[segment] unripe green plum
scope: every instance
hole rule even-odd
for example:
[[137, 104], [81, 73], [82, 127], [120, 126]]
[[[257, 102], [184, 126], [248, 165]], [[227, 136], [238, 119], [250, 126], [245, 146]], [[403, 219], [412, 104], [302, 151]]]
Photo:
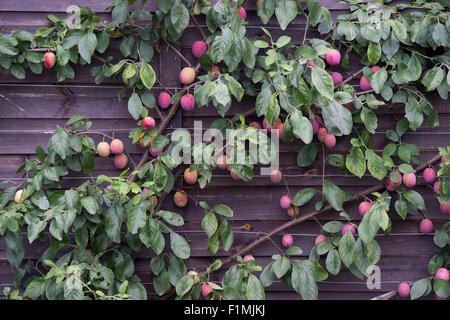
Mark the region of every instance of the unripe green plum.
[[97, 152], [99, 156], [105, 158], [109, 156], [110, 154], [110, 145], [106, 142], [100, 142], [97, 146]]
[[18, 204], [22, 203], [22, 199], [23, 189], [18, 189], [20, 190], [17, 190], [14, 196], [14, 201]]

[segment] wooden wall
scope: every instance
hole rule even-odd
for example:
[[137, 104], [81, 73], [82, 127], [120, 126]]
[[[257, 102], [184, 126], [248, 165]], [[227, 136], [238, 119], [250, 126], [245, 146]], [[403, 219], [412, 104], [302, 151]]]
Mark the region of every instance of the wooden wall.
[[[0, 74], [0, 178], [21, 181], [24, 177], [15, 174], [15, 170], [29, 157], [34, 157], [36, 143], [45, 146], [57, 125], [61, 125], [75, 113], [80, 113], [92, 119], [96, 131], [112, 132], [126, 143], [126, 149], [137, 161], [143, 149], [130, 144], [126, 133], [137, 125], [130, 117], [127, 111], [126, 100], [118, 103], [117, 96], [120, 85], [107, 82], [96, 86], [90, 74], [90, 66], [76, 66], [76, 79], [57, 83], [54, 70], [45, 70], [40, 76], [27, 72], [26, 79], [20, 80], [4, 74]], [[396, 288], [399, 281], [414, 280], [427, 275], [427, 264], [433, 252], [432, 235], [419, 234], [419, 216], [409, 216], [405, 222], [393, 211], [389, 215], [393, 221], [392, 234], [387, 237], [382, 235], [376, 236], [382, 248], [382, 257], [380, 263], [382, 284], [380, 290], [368, 290], [364, 281], [359, 280], [347, 270], [336, 276], [331, 276], [319, 284], [319, 299], [367, 299]], [[226, 203], [234, 210], [235, 216], [231, 219], [234, 230], [235, 240], [232, 251], [289, 219], [279, 205], [279, 198], [286, 192], [284, 186], [271, 184], [268, 177], [260, 176], [258, 170], [252, 183], [235, 182], [227, 173], [216, 171], [211, 182], [203, 191], [195, 186], [184, 186], [188, 193], [198, 201], [206, 201], [211, 205]], [[14, 29], [33, 31], [37, 28], [50, 25], [46, 17], [50, 13], [63, 17], [67, 6], [72, 4], [87, 5], [103, 19], [109, 19], [110, 15], [104, 11], [111, 0], [61, 0], [53, 2], [51, 6], [39, 0], [0, 1], [0, 33], [7, 33]], [[212, 258], [206, 248], [206, 235], [201, 229], [200, 222], [203, 216], [203, 209], [191, 202], [182, 210], [177, 210], [183, 215], [186, 222], [183, 234], [191, 243], [192, 257], [186, 264], [201, 271], [215, 259], [227, 256], [231, 253], [221, 250]], [[438, 147], [448, 145], [450, 132], [450, 115], [447, 102], [435, 97], [432, 102], [439, 113], [441, 125], [434, 129], [425, 125], [415, 132], [409, 132], [404, 135], [404, 141], [419, 145], [421, 152], [419, 159], [424, 160], [431, 158], [437, 151]], [[306, 187], [321, 187], [321, 156], [308, 168], [299, 168], [296, 164], [296, 155], [303, 143], [297, 142], [290, 144], [281, 144], [280, 165], [289, 185], [292, 194]], [[155, 57], [152, 64], [160, 81], [174, 92], [180, 89], [178, 74], [184, 63], [170, 50], [163, 48]], [[327, 166], [326, 179], [351, 192], [357, 192], [377, 182], [367, 174], [363, 179], [343, 174], [339, 169]], [[178, 112], [168, 130], [181, 127], [192, 128], [194, 120], [202, 120], [205, 128], [219, 116], [213, 106], [188, 112]], [[387, 142], [385, 131], [394, 127], [396, 122], [403, 117], [402, 109], [392, 110], [382, 107], [377, 114], [379, 127], [373, 138], [375, 149], [380, 150]], [[306, 258], [321, 227], [316, 221], [308, 221], [288, 230], [294, 237], [294, 243], [302, 248]], [[427, 207], [426, 214], [439, 228], [447, 218], [441, 213], [431, 187], [420, 182], [416, 190], [424, 196]], [[277, 37], [282, 34], [289, 34], [296, 43], [302, 40], [305, 28], [305, 20], [298, 17], [285, 32], [278, 29], [276, 20], [272, 19], [266, 27]], [[145, 250], [139, 254], [136, 264], [137, 272], [148, 289], [152, 290], [152, 279], [149, 267], [150, 251]], [[197, 63], [191, 52], [191, 44], [202, 37], [193, 24], [182, 36], [179, 49], [193, 63]], [[277, 282], [266, 290], [268, 299], [301, 299], [294, 291]], [[251, 253], [261, 265], [265, 267], [277, 250], [271, 242], [266, 242]], [[0, 287], [12, 285], [12, 274], [6, 259], [5, 246], [0, 244]], [[254, 3], [246, 4], [249, 24], [247, 31], [248, 37], [262, 34]], [[94, 174], [119, 175], [110, 159], [96, 159]], [[34, 242], [31, 247], [25, 239], [26, 259], [37, 259], [46, 247], [45, 243]], [[245, 97], [242, 102], [233, 104], [229, 114], [242, 113], [254, 106], [254, 98]], [[332, 11], [333, 17], [345, 11], [346, 6], [330, 0], [320, 2]], [[333, 153], [346, 153], [349, 149], [349, 137], [339, 139]], [[81, 174], [72, 174], [64, 180], [65, 187], [78, 184], [87, 178]], [[355, 203], [346, 207], [346, 211], [356, 223], [360, 218]], [[67, 98], [61, 88], [68, 88], [73, 94], [75, 99], [68, 108], [62, 107]], [[319, 223], [323, 224], [330, 220], [343, 219], [333, 212], [319, 216]], [[348, 72], [344, 72], [344, 78], [361, 67], [354, 58]], [[118, 42], [114, 41], [114, 46], [107, 53], [119, 57]], [[147, 8], [155, 10], [155, 1], [148, 1]], [[313, 209], [310, 204], [300, 210], [305, 213]], [[175, 210], [170, 199], [166, 203], [167, 208]], [[272, 240], [281, 245], [281, 234]], [[310, 31], [307, 37], [316, 37], [317, 33]], [[252, 226], [248, 231], [241, 227], [245, 224]], [[152, 91], [157, 95], [161, 88], [155, 87]], [[17, 105], [23, 108], [25, 112], [18, 111]]]

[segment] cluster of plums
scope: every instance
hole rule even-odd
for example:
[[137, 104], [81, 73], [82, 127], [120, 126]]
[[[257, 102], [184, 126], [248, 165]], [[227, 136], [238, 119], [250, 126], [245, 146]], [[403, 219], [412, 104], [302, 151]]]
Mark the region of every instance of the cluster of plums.
[[[325, 144], [326, 148], [334, 148], [336, 145], [336, 137], [327, 130], [327, 128], [323, 127], [322, 124], [323, 123], [322, 119], [319, 115], [315, 115], [313, 119], [310, 120], [312, 127], [314, 135], [317, 135], [319, 141]], [[269, 132], [273, 129], [278, 129], [278, 135], [281, 140], [283, 132], [284, 124], [279, 117], [274, 122], [272, 126], [269, 126], [266, 119], [264, 118], [262, 127]], [[252, 122], [248, 125], [258, 130], [261, 130], [261, 125], [257, 122]]]
[[[417, 178], [415, 173], [406, 173], [402, 176], [399, 172], [395, 172], [398, 178], [396, 182], [393, 182], [389, 176], [386, 182], [386, 189], [391, 192], [397, 190], [398, 187], [403, 183], [406, 187], [411, 188], [415, 186], [417, 182]], [[436, 194], [438, 193], [440, 185], [440, 181], [435, 181], [436, 177], [436, 171], [432, 168], [426, 168], [423, 173], [423, 179], [426, 183], [431, 184], [434, 182], [433, 189]], [[450, 203], [440, 203], [440, 209], [442, 213], [450, 214]], [[444, 157], [441, 157], [441, 162], [445, 163], [448, 160]]]
[[97, 148], [97, 154], [103, 158], [107, 158], [111, 153], [115, 155], [114, 158], [114, 164], [117, 169], [121, 169], [125, 168], [128, 162], [128, 158], [124, 151], [124, 146], [123, 142], [119, 139], [113, 139], [110, 144], [104, 141], [98, 143]]

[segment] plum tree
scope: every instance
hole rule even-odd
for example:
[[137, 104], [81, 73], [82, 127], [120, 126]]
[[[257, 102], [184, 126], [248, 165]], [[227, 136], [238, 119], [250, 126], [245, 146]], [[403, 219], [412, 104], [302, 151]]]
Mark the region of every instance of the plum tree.
[[199, 58], [201, 55], [206, 53], [208, 49], [207, 44], [203, 41], [196, 41], [192, 46], [192, 53], [195, 57]]
[[431, 220], [427, 219], [422, 219], [420, 223], [420, 232], [423, 233], [428, 233], [432, 232], [433, 228], [433, 224]]
[[282, 245], [286, 248], [288, 248], [293, 245], [293, 237], [289, 234], [285, 234], [282, 238]]
[[340, 52], [338, 50], [334, 49], [332, 50], [326, 54], [326, 60], [329, 65], [334, 66], [338, 65], [340, 64], [341, 56]]
[[194, 95], [187, 93], [189, 94], [186, 94], [181, 97], [181, 105], [184, 110], [189, 111], [193, 110], [195, 106], [195, 100]]
[[398, 180], [397, 182], [393, 182], [389, 176], [386, 182], [386, 187], [388, 191], [394, 191], [401, 185], [402, 181], [402, 177], [400, 173], [399, 172], [395, 172], [396, 176], [397, 175]]
[[153, 118], [149, 116], [143, 118], [142, 123], [143, 127], [148, 128], [153, 128], [155, 126], [155, 122], [154, 118]]
[[317, 236], [315, 240], [315, 245], [317, 245], [322, 242], [325, 241], [325, 236], [321, 234]]
[[435, 278], [444, 280], [449, 281], [449, 273], [448, 269], [442, 267], [442, 268], [437, 269], [434, 276]]
[[[363, 75], [360, 80], [360, 86], [361, 90], [366, 91], [371, 90], [372, 88], [369, 80]], [[373, 66], [371, 69], [376, 73], [380, 68], [379, 66]]]
[[261, 125], [257, 122], [251, 122], [249, 125], [249, 127], [251, 127], [255, 128], [259, 130], [261, 129]]
[[342, 83], [343, 81], [343, 77], [341, 73], [337, 72], [332, 72], [331, 75], [331, 77], [333, 81], [334, 85], [338, 85]]
[[433, 186], [433, 191], [437, 194], [438, 194], [440, 185], [440, 182], [438, 181], [436, 181]]
[[287, 208], [287, 213], [290, 217], [294, 218], [298, 216], [300, 212], [300, 210], [298, 206], [290, 205], [288, 209]]
[[350, 231], [352, 234], [353, 236], [355, 232], [355, 226], [354, 228], [353, 224], [349, 223], [343, 226], [341, 231], [342, 235], [344, 235], [348, 232]]
[[336, 138], [333, 134], [327, 133], [329, 134], [326, 134], [324, 139], [324, 143], [327, 148], [334, 148], [336, 145]]
[[174, 197], [173, 199], [176, 206], [182, 208], [186, 206], [188, 201], [188, 197], [185, 191], [181, 190], [175, 192]]
[[434, 169], [432, 168], [428, 168], [424, 170], [423, 175], [424, 181], [427, 183], [432, 183], [435, 179], [436, 177], [436, 173]]
[[416, 184], [416, 175], [413, 173], [407, 173], [403, 175], [403, 182], [405, 185], [406, 186], [410, 188], [414, 187]]
[[320, 128], [319, 128], [317, 136], [319, 141], [324, 142], [325, 140], [326, 135], [329, 133], [327, 129], [328, 128], [322, 127]]
[[119, 154], [123, 153], [124, 149], [124, 145], [122, 141], [119, 139], [115, 139], [111, 141], [110, 147], [111, 153], [115, 154]]
[[263, 121], [263, 128], [268, 130], [266, 131], [270, 132], [272, 130], [270, 129], [277, 128], [280, 123], [281, 125], [281, 120], [278, 118], [275, 120], [272, 126], [268, 126], [268, 124], [266, 118], [264, 118]]
[[254, 259], [253, 255], [245, 255], [243, 258], [242, 262], [245, 263], [252, 260], [255, 261], [255, 257]]
[[232, 171], [230, 171], [230, 174], [233, 180], [239, 181], [241, 178], [238, 174]]
[[364, 216], [370, 209], [372, 205], [372, 203], [367, 201], [363, 201], [365, 202], [361, 202], [358, 208], [359, 214], [362, 216]]
[[163, 151], [164, 150], [153, 150], [151, 146], [149, 147], [149, 151], [152, 156], [153, 157], [155, 158], [159, 156]]
[[276, 128], [277, 131], [278, 129], [278, 136], [280, 140], [281, 138], [283, 133], [284, 123], [280, 123]]
[[121, 169], [125, 168], [128, 162], [128, 157], [123, 153], [118, 153], [120, 154], [116, 154], [114, 158], [114, 164], [117, 169]]
[[50, 52], [46, 52], [44, 56], [44, 67], [48, 69], [50, 69], [54, 67], [56, 61], [56, 57], [54, 53]]
[[239, 14], [242, 19], [246, 19], [247, 16], [246, 11], [243, 7], [240, 7], [239, 12]]
[[19, 204], [23, 201], [22, 200], [23, 189], [20, 189], [16, 191], [14, 197], [14, 201], [18, 204]]
[[194, 284], [198, 283], [200, 282], [200, 278], [198, 274], [199, 273], [193, 270], [191, 270], [187, 272], [187, 275], [191, 275], [194, 276]]
[[270, 177], [271, 182], [275, 184], [279, 183], [282, 179], [282, 173], [281, 171], [277, 169], [272, 171]]
[[402, 282], [398, 285], [397, 290], [398, 292], [401, 297], [408, 297], [410, 293], [410, 287], [408, 283]]
[[161, 92], [158, 97], [158, 102], [159, 106], [163, 109], [167, 109], [170, 106], [171, 98], [170, 94], [166, 92]]
[[446, 214], [450, 214], [450, 204], [448, 203], [440, 203], [440, 210], [441, 212]]
[[182, 84], [188, 85], [193, 83], [195, 79], [196, 75], [195, 71], [193, 68], [189, 67], [186, 67], [182, 69], [179, 76], [179, 79]]
[[197, 174], [198, 176], [197, 170], [191, 171], [190, 168], [187, 168], [184, 172], [184, 179], [187, 183], [192, 185], [196, 183], [197, 181]]
[[285, 195], [280, 198], [280, 206], [284, 209], [288, 209], [291, 203], [291, 197], [287, 195]]
[[224, 155], [217, 157], [216, 163], [220, 169], [224, 170], [227, 169], [227, 163], [226, 165], [227, 159], [225, 155]]
[[99, 156], [105, 158], [109, 156], [110, 154], [110, 145], [106, 142], [103, 141], [98, 144], [96, 149]]
[[203, 297], [207, 297], [213, 290], [211, 286], [209, 284], [205, 283], [203, 283], [201, 289]]

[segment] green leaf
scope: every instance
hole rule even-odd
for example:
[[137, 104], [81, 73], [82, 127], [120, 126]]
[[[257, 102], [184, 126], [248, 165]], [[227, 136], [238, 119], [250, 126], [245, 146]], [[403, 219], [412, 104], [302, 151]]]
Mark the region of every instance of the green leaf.
[[348, 232], [340, 239], [338, 248], [339, 254], [341, 258], [343, 263], [348, 267], [353, 263], [354, 259], [355, 251], [354, 252], [356, 242], [351, 232]]
[[348, 135], [352, 132], [353, 124], [352, 115], [350, 111], [335, 100], [330, 100], [329, 103], [322, 107], [322, 113], [325, 123], [326, 127], [331, 128], [335, 126], [338, 130], [335, 134], [342, 135]]
[[182, 237], [178, 234], [174, 232], [171, 232], [170, 235], [171, 248], [175, 255], [181, 259], [188, 259], [190, 256], [190, 250], [191, 250], [188, 242]]
[[298, 10], [296, 2], [291, 0], [277, 0], [276, 3], [275, 14], [276, 16], [281, 29], [285, 30], [289, 24], [290, 23], [292, 22], [297, 15], [298, 14]]
[[83, 198], [82, 198], [80, 202], [84, 209], [86, 209], [87, 212], [92, 215], [96, 214], [99, 209], [99, 207], [98, 203], [96, 199], [90, 196], [88, 196]]
[[96, 48], [97, 44], [97, 38], [95, 34], [91, 31], [88, 31], [86, 34], [81, 37], [78, 43], [78, 51], [80, 55], [83, 59], [89, 63], [91, 63], [91, 58]]
[[329, 272], [334, 275], [336, 275], [340, 272], [341, 268], [341, 260], [338, 252], [336, 249], [332, 249], [328, 252], [326, 260], [326, 267]]
[[248, 300], [264, 300], [265, 298], [265, 294], [264, 289], [260, 281], [255, 275], [251, 274], [250, 273], [248, 280], [246, 290], [246, 296]]
[[382, 89], [388, 78], [388, 75], [386, 69], [383, 67], [373, 74], [370, 81], [371, 86], [374, 90], [376, 93], [380, 93]]
[[144, 227], [146, 224], [147, 218], [146, 211], [141, 204], [137, 205], [131, 205], [131, 206], [128, 210], [128, 214], [127, 227], [128, 231], [132, 234], [136, 234], [140, 228]]
[[347, 155], [346, 160], [346, 166], [349, 171], [360, 178], [365, 174], [366, 170], [366, 163], [364, 155], [361, 149], [361, 148], [356, 147], [352, 147], [349, 154]]
[[157, 215], [161, 217], [168, 223], [174, 226], [180, 226], [184, 225], [184, 220], [182, 216], [174, 212], [163, 210], [158, 210], [157, 213]]
[[373, 64], [376, 64], [379, 60], [381, 58], [382, 52], [380, 43], [370, 42], [368, 47], [367, 54], [369, 62]]
[[315, 195], [317, 192], [317, 190], [312, 188], [306, 188], [296, 193], [296, 195], [292, 198], [291, 203], [292, 204], [296, 206], [301, 206], [305, 204], [311, 200]]
[[410, 293], [411, 300], [415, 300], [415, 299], [419, 298], [425, 294], [427, 290], [427, 288], [430, 284], [429, 280], [427, 279], [421, 279], [417, 281], [412, 285]]
[[151, 65], [143, 61], [140, 70], [140, 77], [142, 82], [146, 88], [151, 89], [153, 86], [156, 80], [156, 76], [155, 72], [151, 66]]
[[434, 244], [440, 248], [444, 248], [448, 243], [449, 241], [449, 237], [448, 233], [445, 230], [441, 229], [443, 230], [438, 230], [434, 235]]
[[299, 138], [306, 144], [310, 144], [313, 138], [313, 134], [311, 122], [305, 117], [304, 117], [298, 109], [294, 109], [291, 113], [289, 120], [294, 134], [297, 138]]
[[141, 100], [138, 94], [134, 92], [133, 93], [129, 99], [128, 102], [128, 110], [129, 112], [135, 120], [138, 120], [139, 119], [143, 108]]
[[178, 34], [182, 34], [184, 30], [185, 30], [189, 23], [189, 12], [182, 2], [176, 2], [176, 4], [171, 8], [170, 12], [170, 16], [171, 22], [173, 27], [177, 33]]
[[323, 186], [323, 193], [325, 198], [334, 209], [338, 211], [343, 211], [343, 205], [344, 201], [348, 200], [348, 194], [342, 190], [337, 186], [328, 181], [324, 181]]
[[275, 11], [275, 0], [263, 0], [265, 1], [261, 1], [257, 7], [257, 15], [260, 17], [263, 24], [267, 24], [270, 19], [274, 13]]
[[442, 68], [438, 67], [434, 67], [426, 73], [426, 75], [422, 78], [421, 83], [426, 87], [427, 91], [431, 91], [435, 89], [440, 85], [444, 78], [445, 74], [444, 70]]
[[233, 43], [233, 34], [231, 30], [227, 27], [222, 28], [222, 34], [216, 37], [210, 48], [209, 54], [213, 62], [216, 63], [222, 61], [227, 53], [230, 49]]
[[216, 231], [218, 226], [218, 222], [216, 217], [214, 213], [212, 212], [208, 212], [203, 218], [201, 222], [201, 225], [203, 229], [204, 229], [208, 236], [209, 237], [211, 237]]
[[39, 277], [30, 282], [27, 287], [23, 295], [31, 298], [36, 298], [44, 294], [46, 287], [46, 282], [44, 278], [43, 277]]
[[313, 143], [303, 146], [302, 148], [299, 152], [297, 156], [297, 165], [300, 167], [307, 167], [311, 165], [314, 161], [317, 155], [317, 144]]
[[382, 180], [387, 174], [387, 169], [384, 165], [384, 160], [379, 156], [372, 150], [370, 149], [366, 149], [367, 167], [372, 176], [379, 180]]
[[369, 108], [363, 107], [361, 110], [361, 115], [360, 113], [361, 119], [370, 133], [374, 134], [378, 124], [377, 121], [377, 117], [375, 113]]
[[228, 217], [232, 217], [233, 215], [233, 210], [229, 207], [228, 206], [223, 204], [220, 204], [216, 206], [211, 210], [223, 216]]
[[421, 195], [417, 192], [413, 190], [408, 190], [402, 193], [406, 200], [407, 200], [420, 210], [425, 210], [425, 204], [424, 200]]
[[316, 2], [308, 1], [307, 6], [308, 4], [308, 9], [310, 22], [313, 27], [315, 27], [318, 23], [320, 19], [322, 12], [322, 6], [320, 2]]
[[113, 8], [112, 13], [112, 19], [115, 24], [121, 24], [125, 22], [127, 18], [128, 14], [128, 7], [125, 2], [123, 2]]
[[326, 232], [331, 233], [336, 233], [341, 232], [341, 231], [343, 227], [343, 223], [339, 221], [330, 221], [323, 226], [323, 230]]
[[65, 131], [61, 128], [57, 127], [55, 134], [51, 137], [50, 142], [54, 150], [63, 160], [66, 159], [66, 156], [69, 152], [69, 137], [66, 131]]
[[318, 294], [318, 290], [316, 282], [312, 275], [302, 265], [297, 263], [293, 263], [291, 279], [294, 290], [300, 294], [303, 300], [313, 300], [317, 299]]
[[331, 100], [333, 100], [334, 85], [331, 77], [328, 73], [321, 69], [316, 67], [317, 68], [312, 68], [311, 75], [312, 82], [316, 88], [319, 93], [325, 97]]
[[278, 278], [280, 278], [284, 276], [289, 270], [291, 266], [290, 260], [286, 257], [281, 257], [280, 259], [275, 261], [273, 264], [273, 271], [277, 277]]

